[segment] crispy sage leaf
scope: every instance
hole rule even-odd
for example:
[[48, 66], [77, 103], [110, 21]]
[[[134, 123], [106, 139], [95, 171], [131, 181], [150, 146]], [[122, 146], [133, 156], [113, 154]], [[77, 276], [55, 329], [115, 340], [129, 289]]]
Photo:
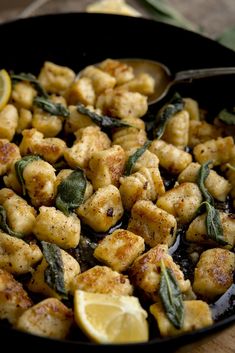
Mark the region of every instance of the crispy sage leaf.
[[235, 125], [235, 112], [231, 112], [226, 109], [221, 110], [218, 116], [219, 120], [228, 125]]
[[144, 145], [136, 150], [134, 154], [133, 154], [129, 157], [125, 166], [124, 176], [129, 176], [131, 173], [134, 166], [134, 165], [138, 159], [142, 156], [147, 149], [151, 143], [153, 141], [146, 141]]
[[208, 191], [205, 185], [205, 181], [208, 176], [210, 172], [209, 164], [211, 164], [211, 161], [205, 162], [207, 163], [202, 164], [199, 170], [197, 179], [197, 183], [203, 196], [205, 200], [200, 206], [197, 215], [206, 206], [206, 220], [205, 220], [207, 232], [207, 236], [211, 239], [222, 245], [227, 245], [228, 243], [224, 239], [222, 224], [221, 223], [219, 211], [214, 207], [214, 200], [212, 196]]
[[204, 198], [209, 204], [214, 205], [214, 200], [212, 196], [208, 191], [205, 185], [205, 182], [210, 172], [210, 170], [209, 165], [213, 162], [209, 161], [203, 164], [202, 164], [199, 170], [197, 178], [197, 183]]
[[79, 103], [76, 107], [77, 107], [78, 112], [82, 114], [87, 115], [93, 122], [101, 127], [106, 128], [125, 127], [131, 126], [130, 125], [124, 122], [119, 119], [114, 118], [98, 114], [85, 107], [84, 105]]
[[67, 299], [67, 293], [65, 288], [64, 275], [64, 269], [62, 257], [61, 253], [61, 249], [55, 244], [50, 243], [43, 241], [41, 242], [42, 246], [43, 254], [45, 258], [48, 265], [44, 273], [44, 277], [45, 281], [48, 285], [48, 286], [54, 290], [65, 299]]
[[23, 196], [26, 196], [26, 191], [25, 184], [23, 176], [23, 173], [26, 166], [30, 163], [34, 161], [42, 159], [37, 155], [28, 155], [18, 160], [15, 164], [15, 170], [17, 178], [22, 188], [22, 192]]
[[6, 214], [6, 212], [3, 206], [0, 205], [0, 229], [4, 230], [3, 231], [11, 236], [19, 238], [22, 238], [24, 235], [18, 232], [11, 230], [7, 223]]
[[206, 206], [206, 223], [207, 235], [208, 237], [216, 242], [221, 245], [228, 245], [228, 242], [224, 240], [224, 237], [223, 230], [220, 218], [220, 214], [218, 210], [213, 206], [206, 201], [202, 203], [200, 207], [204, 205]]
[[60, 183], [58, 187], [58, 191], [56, 199], [56, 207], [66, 215], [68, 216], [70, 212], [74, 209], [78, 207], [83, 203], [87, 182], [84, 172], [80, 169], [77, 169], [70, 174], [67, 178]]
[[172, 116], [178, 112], [183, 110], [185, 104], [181, 96], [177, 93], [173, 96], [172, 100], [166, 105], [166, 106], [162, 108], [157, 116], [156, 121], [156, 126], [153, 133], [154, 134], [154, 138], [159, 139], [161, 138], [165, 130], [166, 125], [168, 121]]
[[49, 97], [47, 93], [43, 87], [42, 87], [40, 83], [34, 75], [30, 73], [22, 73], [18, 74], [13, 74], [11, 75], [11, 79], [14, 81], [26, 81], [32, 83], [37, 91], [39, 95], [45, 98], [47, 98]]
[[34, 98], [34, 104], [46, 112], [50, 113], [51, 115], [55, 115], [59, 116], [68, 117], [70, 114], [69, 110], [63, 105], [59, 103], [54, 103], [52, 102], [47, 98], [37, 96], [37, 97]]
[[170, 268], [166, 268], [163, 260], [161, 260], [161, 276], [159, 294], [165, 310], [167, 316], [170, 322], [179, 330], [183, 325], [184, 319], [184, 305], [181, 292], [174, 274]]

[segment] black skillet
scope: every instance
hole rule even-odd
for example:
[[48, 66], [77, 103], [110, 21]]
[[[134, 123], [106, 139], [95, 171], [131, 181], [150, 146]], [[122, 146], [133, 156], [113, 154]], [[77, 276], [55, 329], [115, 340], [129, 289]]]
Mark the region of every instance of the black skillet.
[[[0, 58], [0, 67], [17, 72], [30, 72], [37, 74], [44, 61], [49, 60], [61, 65], [69, 66], [77, 72], [87, 65], [98, 62], [106, 58], [123, 58], [140, 57], [159, 61], [168, 66], [173, 74], [178, 71], [188, 69], [227, 66], [235, 66], [235, 53], [213, 41], [191, 32], [164, 24], [149, 20], [111, 15], [75, 13], [71, 14], [50, 15], [20, 20], [0, 25], [0, 41], [1, 45]], [[80, 337], [75, 341], [58, 341], [22, 333], [4, 326], [0, 328], [0, 351], [11, 351], [16, 348], [25, 352], [63, 352], [97, 352], [108, 353], [137, 351], [138, 352], [170, 352], [182, 345], [196, 341], [205, 337], [210, 339], [211, 334], [216, 332], [235, 322], [235, 313], [208, 328], [175, 338], [159, 339], [153, 339], [149, 342], [144, 344], [114, 345], [98, 345], [87, 342]], [[213, 114], [225, 106], [235, 102], [235, 75], [212, 79], [197, 80], [189, 85], [180, 85], [176, 88], [181, 94], [197, 99], [202, 107], [209, 108]]]

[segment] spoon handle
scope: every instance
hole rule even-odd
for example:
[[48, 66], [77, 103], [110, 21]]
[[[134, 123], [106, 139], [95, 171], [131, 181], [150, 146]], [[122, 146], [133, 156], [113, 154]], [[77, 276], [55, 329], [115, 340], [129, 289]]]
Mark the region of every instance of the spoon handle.
[[235, 74], [235, 67], [222, 67], [220, 68], [210, 68], [200, 69], [196, 69], [181, 71], [175, 74], [174, 82], [176, 83], [181, 82], [190, 82], [194, 79], [197, 79], [211, 77], [215, 76], [224, 75]]

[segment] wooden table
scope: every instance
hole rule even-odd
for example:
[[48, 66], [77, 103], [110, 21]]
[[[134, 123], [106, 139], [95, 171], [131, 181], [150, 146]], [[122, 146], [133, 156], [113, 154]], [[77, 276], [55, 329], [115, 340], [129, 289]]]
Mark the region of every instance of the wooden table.
[[[205, 35], [215, 38], [227, 28], [227, 27], [235, 25], [235, 0], [165, 0], [170, 4], [174, 5], [179, 10], [190, 20], [201, 26]], [[191, 345], [185, 346], [175, 351], [175, 353], [209, 353], [213, 352], [220, 353], [235, 353], [235, 325], [205, 340], [201, 340]], [[39, 10], [36, 12], [39, 13], [73, 11], [84, 11], [87, 4], [94, 2], [94, 0], [51, 0]], [[10, 18], [14, 18], [30, 0], [11, 0], [9, 5], [9, 0], [0, 0], [0, 20], [4, 20]], [[137, 0], [127, 0], [128, 3], [133, 5], [145, 15], [147, 14]]]

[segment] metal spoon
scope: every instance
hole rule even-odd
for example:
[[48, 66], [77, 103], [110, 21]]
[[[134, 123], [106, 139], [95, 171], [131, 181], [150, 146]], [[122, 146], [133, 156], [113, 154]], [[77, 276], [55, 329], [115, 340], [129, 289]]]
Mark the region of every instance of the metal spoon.
[[205, 69], [195, 69], [177, 72], [173, 77], [168, 67], [163, 64], [159, 62], [145, 59], [133, 59], [118, 59], [133, 67], [135, 74], [142, 73], [149, 73], [155, 80], [155, 89], [153, 94], [148, 97], [148, 101], [149, 105], [159, 101], [166, 95], [172, 85], [183, 82], [191, 82], [195, 79], [205, 78], [223, 75], [235, 74], [235, 67], [203, 68]]

